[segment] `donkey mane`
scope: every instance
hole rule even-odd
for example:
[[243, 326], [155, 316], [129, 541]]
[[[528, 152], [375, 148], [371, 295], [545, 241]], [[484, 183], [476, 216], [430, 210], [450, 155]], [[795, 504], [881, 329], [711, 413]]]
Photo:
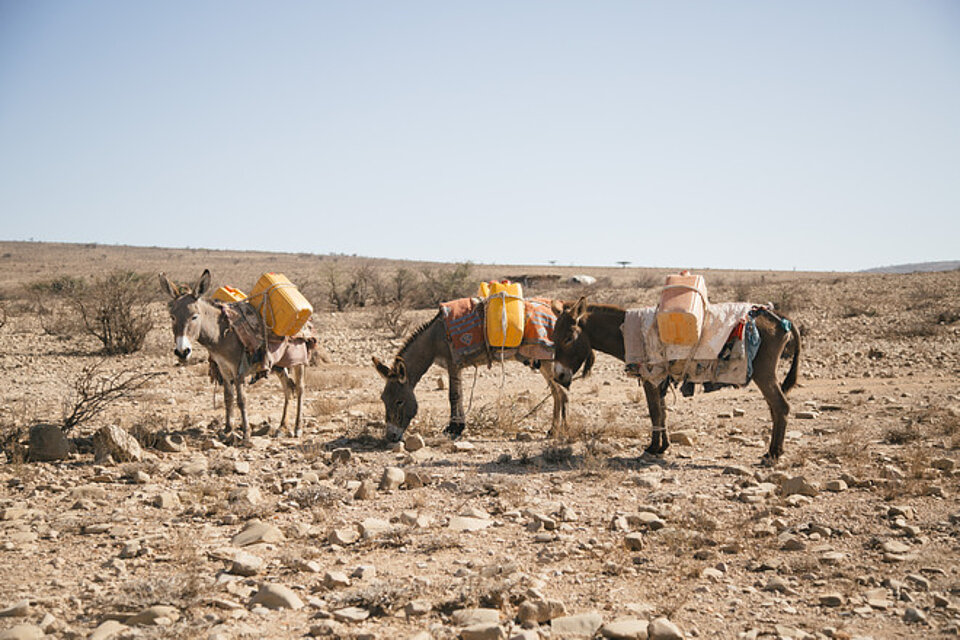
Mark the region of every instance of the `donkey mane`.
[[437, 315], [430, 320], [422, 324], [413, 331], [406, 339], [398, 352], [397, 357], [403, 357], [403, 356], [412, 343], [432, 325], [440, 319], [441, 313], [438, 311]]
[[607, 304], [598, 304], [592, 303], [588, 305], [587, 310], [589, 314], [612, 315], [624, 312], [624, 308], [615, 305]]

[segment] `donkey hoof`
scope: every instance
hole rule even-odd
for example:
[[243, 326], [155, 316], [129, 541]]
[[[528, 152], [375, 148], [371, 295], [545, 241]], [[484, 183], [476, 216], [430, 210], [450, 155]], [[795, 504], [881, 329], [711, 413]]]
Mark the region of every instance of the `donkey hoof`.
[[779, 456], [772, 456], [769, 452], [760, 459], [760, 465], [764, 467], [775, 467], [779, 460]]
[[454, 440], [460, 437], [465, 427], [465, 423], [451, 423], [444, 429], [444, 434]]

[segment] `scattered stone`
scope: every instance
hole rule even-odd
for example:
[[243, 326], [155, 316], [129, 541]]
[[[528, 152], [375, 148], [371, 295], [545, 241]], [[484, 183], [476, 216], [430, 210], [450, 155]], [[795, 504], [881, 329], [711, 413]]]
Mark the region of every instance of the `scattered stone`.
[[361, 622], [369, 618], [370, 614], [368, 610], [358, 607], [348, 607], [339, 609], [333, 611], [332, 614], [335, 619], [341, 622], [345, 622], [356, 623]]
[[239, 533], [232, 538], [231, 544], [242, 547], [260, 543], [276, 543], [284, 540], [284, 535], [276, 526], [256, 520], [250, 520]]
[[369, 500], [376, 497], [376, 489], [373, 482], [368, 479], [361, 482], [354, 494], [354, 499], [359, 500]]
[[810, 497], [814, 497], [818, 495], [819, 489], [814, 483], [808, 482], [804, 476], [795, 476], [784, 480], [780, 486], [784, 496], [789, 496], [797, 494]]
[[911, 551], [911, 546], [893, 539], [882, 543], [881, 548], [882, 552], [889, 554], [902, 555]]
[[96, 463], [102, 463], [112, 460], [118, 463], [131, 462], [141, 462], [143, 455], [142, 450], [136, 439], [117, 425], [108, 425], [103, 427], [94, 434], [93, 441]]
[[19, 624], [0, 632], [0, 640], [41, 640], [45, 635], [42, 629], [32, 624]]
[[535, 623], [538, 624], [549, 621], [555, 618], [565, 616], [567, 612], [564, 604], [557, 600], [548, 600], [541, 598], [536, 598], [523, 601], [518, 608], [517, 617], [521, 624]]
[[474, 450], [475, 446], [472, 442], [466, 441], [457, 441], [453, 443], [454, 450], [457, 452], [469, 452]]
[[179, 611], [175, 607], [163, 605], [157, 605], [148, 608], [132, 616], [125, 621], [125, 624], [129, 626], [161, 626], [171, 624], [179, 620], [180, 616]]
[[0, 610], [0, 617], [25, 617], [29, 615], [30, 609], [30, 603], [28, 599], [23, 599], [11, 606]]
[[429, 614], [432, 609], [431, 603], [425, 600], [415, 600], [408, 603], [404, 608], [404, 612], [407, 617], [421, 617]]
[[459, 638], [462, 640], [502, 640], [506, 637], [502, 628], [497, 624], [476, 624], [461, 629]]
[[500, 613], [498, 609], [482, 608], [473, 608], [456, 610], [451, 615], [451, 621], [455, 626], [464, 627], [478, 625], [495, 624], [499, 624], [500, 618]]
[[424, 448], [425, 444], [424, 438], [419, 434], [409, 434], [404, 440], [404, 444], [407, 451], [414, 452]]
[[70, 453], [70, 443], [60, 426], [49, 424], [38, 424], [31, 427], [29, 431], [29, 460], [37, 462], [53, 461], [67, 459]]
[[348, 527], [341, 528], [335, 528], [330, 531], [327, 538], [329, 543], [338, 545], [345, 546], [355, 543], [360, 539], [360, 533], [356, 528]]
[[815, 419], [819, 417], [819, 413], [815, 411], [795, 411], [794, 414], [794, 418], [798, 419], [807, 420], [811, 420]]
[[181, 507], [181, 502], [179, 496], [176, 492], [162, 492], [154, 498], [153, 505], [161, 509], [175, 509]]
[[918, 623], [927, 624], [927, 619], [926, 614], [921, 610], [914, 607], [907, 607], [904, 612], [903, 619], [906, 623]]
[[821, 594], [818, 598], [820, 605], [828, 607], [835, 607], [842, 606], [846, 601], [846, 600], [842, 593], [833, 592]]
[[208, 460], [204, 457], [199, 457], [184, 463], [178, 467], [178, 471], [181, 475], [188, 476], [198, 476], [205, 475], [208, 471]]
[[567, 638], [593, 638], [604, 622], [601, 615], [597, 613], [589, 613], [569, 616], [563, 616], [555, 618], [551, 620], [551, 632], [552, 636]]
[[824, 486], [824, 490], [832, 492], [842, 492], [847, 490], [848, 486], [846, 482], [840, 479], [828, 481]]
[[479, 531], [491, 526], [492, 521], [488, 519], [484, 519], [466, 516], [453, 516], [448, 523], [448, 528], [453, 531]]
[[185, 440], [181, 434], [166, 434], [157, 440], [156, 447], [157, 449], [163, 452], [170, 453], [177, 453], [187, 451], [187, 445]]
[[686, 446], [694, 446], [696, 441], [696, 434], [692, 431], [680, 430], [678, 431], [673, 431], [669, 433], [668, 438], [669, 442], [675, 444]]
[[110, 640], [130, 628], [116, 620], [107, 620], [101, 624], [93, 631], [89, 637], [89, 640]]
[[360, 523], [359, 527], [360, 535], [364, 540], [368, 540], [383, 536], [389, 533], [393, 530], [393, 526], [386, 520], [378, 518], [366, 518]]
[[285, 586], [276, 584], [263, 583], [260, 588], [250, 601], [250, 606], [256, 605], [260, 605], [270, 609], [299, 609], [303, 608], [304, 604], [297, 594], [291, 589]]
[[638, 532], [629, 533], [624, 536], [624, 544], [627, 549], [631, 551], [639, 551], [643, 549], [644, 545], [644, 539], [642, 534]]
[[255, 486], [246, 486], [244, 487], [239, 487], [231, 491], [228, 495], [228, 500], [232, 503], [238, 503], [252, 506], [256, 506], [262, 502], [262, 494], [259, 488]]
[[605, 638], [616, 640], [646, 640], [649, 635], [648, 630], [649, 624], [646, 620], [630, 619], [624, 619], [604, 624], [599, 633]]
[[338, 448], [333, 450], [331, 457], [331, 462], [334, 464], [346, 464], [350, 462], [353, 454], [349, 448]]
[[248, 577], [257, 575], [264, 568], [265, 562], [261, 557], [240, 550], [234, 557], [229, 573], [236, 575]]
[[648, 627], [648, 636], [649, 640], [683, 640], [684, 634], [678, 626], [666, 618], [660, 617], [651, 621]]
[[323, 582], [324, 586], [329, 589], [336, 589], [348, 587], [350, 584], [350, 579], [343, 571], [329, 571], [324, 574]]
[[393, 466], [384, 468], [379, 487], [380, 491], [392, 491], [400, 488], [400, 487], [405, 481], [406, 475], [403, 469]]

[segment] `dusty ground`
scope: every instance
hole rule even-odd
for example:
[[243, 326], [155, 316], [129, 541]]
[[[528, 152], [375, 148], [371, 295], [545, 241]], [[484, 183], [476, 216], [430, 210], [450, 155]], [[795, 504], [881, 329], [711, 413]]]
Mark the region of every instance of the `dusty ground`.
[[[401, 341], [380, 325], [378, 309], [315, 313], [331, 363], [309, 374], [304, 438], [257, 437], [252, 448], [221, 447], [216, 439], [223, 412], [202, 362], [176, 367], [166, 313], [158, 291], [153, 311], [157, 323], [141, 353], [106, 360], [106, 371], [163, 371], [140, 396], [118, 402], [72, 436], [87, 436], [108, 423], [148, 437], [161, 431], [184, 437], [188, 450], [168, 453], [149, 447], [142, 462], [98, 465], [84, 448], [62, 463], [25, 462], [13, 451], [0, 458], [0, 609], [12, 607], [0, 630], [26, 624], [46, 627], [50, 637], [86, 637], [99, 627], [106, 637], [167, 638], [289, 638], [326, 633], [342, 637], [459, 637], [455, 610], [472, 607], [497, 608], [504, 638], [522, 631], [516, 619], [523, 600], [557, 601], [568, 615], [597, 612], [603, 620], [668, 618], [689, 637], [892, 638], [956, 635], [960, 621], [960, 510], [957, 499], [960, 422], [960, 274], [881, 275], [707, 272], [712, 300], [772, 300], [786, 307], [805, 333], [800, 387], [794, 391], [785, 458], [773, 470], [757, 465], [767, 445], [770, 415], [755, 388], [671, 398], [668, 423], [681, 437], [659, 461], [640, 457], [648, 437], [646, 405], [618, 362], [601, 355], [592, 377], [574, 383], [569, 439], [548, 442], [549, 402], [535, 410], [547, 392], [540, 377], [515, 364], [478, 370], [465, 440], [456, 445], [439, 436], [448, 413], [441, 369], [433, 368], [417, 388], [422, 410], [410, 433], [420, 433], [428, 446], [415, 452], [393, 450], [381, 441], [381, 380], [369, 364], [371, 355], [390, 358]], [[62, 275], [92, 275], [117, 266], [189, 280], [211, 265], [216, 283], [243, 285], [265, 270], [283, 270], [321, 295], [329, 257], [0, 243], [4, 324], [0, 329], [0, 426], [5, 432], [58, 418], [83, 367], [100, 359], [93, 338], [49, 335], [42, 330], [23, 286]], [[611, 279], [594, 298], [627, 304], [653, 304], [662, 270], [563, 268], [538, 272], [597, 274]], [[283, 537], [241, 548], [264, 562], [251, 577], [231, 573], [240, 533], [252, 518], [274, 525]], [[248, 398], [253, 425], [277, 424], [282, 398], [275, 379], [252, 386]], [[263, 583], [287, 586], [304, 606], [276, 610], [250, 603]], [[108, 626], [155, 605], [170, 605], [159, 626]], [[402, 467], [412, 488], [377, 490], [386, 467]], [[523, 268], [480, 265], [477, 279], [505, 275]], [[547, 620], [528, 637], [563, 637]], [[560, 288], [541, 292], [570, 298], [577, 290]], [[360, 259], [339, 257], [336, 263], [348, 270]], [[430, 318], [427, 310], [408, 313], [411, 322]], [[462, 522], [484, 527], [477, 531], [455, 531]], [[463, 374], [469, 395], [475, 374]], [[349, 541], [358, 529], [369, 536]]]

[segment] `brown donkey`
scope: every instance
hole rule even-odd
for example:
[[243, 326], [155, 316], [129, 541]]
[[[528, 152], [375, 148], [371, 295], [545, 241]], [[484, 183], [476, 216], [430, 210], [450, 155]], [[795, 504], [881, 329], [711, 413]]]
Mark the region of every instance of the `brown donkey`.
[[[192, 353], [194, 342], [204, 346], [223, 380], [223, 393], [225, 413], [225, 429], [228, 434], [232, 431], [232, 416], [234, 399], [240, 411], [244, 442], [250, 442], [250, 428], [245, 407], [244, 378], [248, 372], [244, 370], [245, 347], [227, 322], [222, 321], [220, 308], [203, 297], [210, 288], [211, 276], [209, 270], [205, 270], [193, 288], [186, 286], [179, 287], [162, 272], [159, 276], [161, 289], [171, 297], [169, 308], [175, 342], [174, 352], [181, 362], [186, 362]], [[305, 364], [298, 364], [287, 368], [273, 367], [272, 371], [280, 378], [284, 393], [283, 411], [278, 434], [286, 429], [289, 404], [292, 396], [296, 397], [296, 415], [293, 435], [299, 438], [302, 432], [301, 417]]]
[[[465, 418], [462, 399], [461, 370], [469, 365], [478, 366], [487, 362], [486, 352], [482, 351], [477, 355], [462, 362], [455, 361], [452, 346], [445, 330], [442, 313], [438, 313], [433, 319], [417, 328], [406, 340], [390, 368], [374, 356], [373, 362], [377, 370], [386, 382], [381, 398], [385, 407], [388, 440], [399, 440], [417, 413], [418, 406], [414, 390], [420, 379], [435, 361], [446, 367], [449, 379], [448, 391], [450, 408], [450, 421], [444, 432], [453, 439], [461, 435], [465, 427]], [[556, 431], [566, 420], [566, 408], [567, 394], [553, 379], [553, 368], [548, 361], [538, 361], [539, 369], [547, 383], [554, 401], [552, 433]], [[516, 355], [516, 360], [527, 363], [522, 356]]]
[[[593, 349], [598, 350], [621, 360], [625, 360], [625, 346], [621, 327], [624, 323], [626, 310], [612, 305], [587, 304], [584, 298], [565, 310], [558, 318], [554, 332], [555, 347], [554, 378], [567, 388], [575, 373], [584, 365], [584, 376], [588, 374], [594, 362]], [[769, 464], [775, 463], [783, 453], [784, 438], [789, 407], [785, 395], [797, 382], [801, 345], [800, 335], [793, 322], [788, 332], [780, 322], [766, 314], [761, 314], [755, 319], [761, 340], [759, 349], [753, 361], [752, 380], [761, 391], [769, 407], [773, 422], [769, 449], [762, 462]], [[662, 454], [669, 446], [666, 427], [666, 408], [664, 399], [671, 382], [669, 378], [659, 385], [641, 379], [652, 423], [651, 442], [645, 452], [655, 455]], [[782, 384], [776, 381], [776, 366], [791, 335], [794, 341], [794, 352], [791, 366]]]

